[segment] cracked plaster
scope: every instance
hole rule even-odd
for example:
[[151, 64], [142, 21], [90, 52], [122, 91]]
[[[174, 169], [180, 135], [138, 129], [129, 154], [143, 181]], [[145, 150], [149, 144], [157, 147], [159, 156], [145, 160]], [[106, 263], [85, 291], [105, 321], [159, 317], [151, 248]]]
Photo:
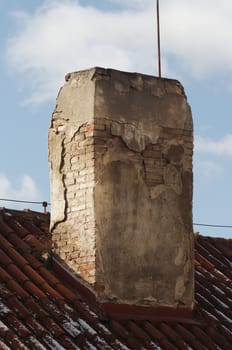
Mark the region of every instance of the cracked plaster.
[[[72, 217], [72, 211], [75, 206], [87, 212], [87, 204], [70, 204], [73, 187], [78, 189], [72, 201], [78, 203], [81, 170], [71, 172], [72, 167], [71, 156], [75, 157], [81, 147], [93, 147], [94, 157], [93, 166], [94, 170], [93, 179], [86, 187], [92, 189], [91, 205], [94, 219], [89, 229], [75, 240], [71, 250], [77, 250], [75, 262], [71, 257], [70, 251], [66, 253], [66, 263], [71, 265], [74, 270], [79, 272], [81, 252], [88, 252], [90, 245], [95, 259], [95, 282], [100, 290], [96, 290], [99, 300], [148, 305], [183, 306], [193, 308], [193, 270], [192, 211], [192, 123], [191, 112], [182, 87], [177, 81], [98, 68], [67, 74], [66, 83], [59, 94], [49, 133], [49, 152], [51, 179], [51, 228], [55, 237], [59, 237], [59, 233], [63, 232], [67, 242], [68, 232], [82, 222], [81, 216]], [[80, 130], [88, 126], [99, 127], [101, 122], [103, 138], [98, 135], [81, 141], [81, 145], [75, 140], [81, 136]], [[58, 247], [66, 243], [59, 242], [54, 237], [54, 244], [57, 253], [61, 252]], [[71, 174], [70, 186], [67, 180], [67, 174]]]

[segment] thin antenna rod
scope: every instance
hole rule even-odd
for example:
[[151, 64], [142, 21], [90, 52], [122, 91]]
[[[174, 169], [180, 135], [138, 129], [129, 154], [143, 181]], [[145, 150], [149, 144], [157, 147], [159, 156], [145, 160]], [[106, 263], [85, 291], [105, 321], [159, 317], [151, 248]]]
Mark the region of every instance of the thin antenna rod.
[[156, 3], [157, 7], [156, 5], [157, 19], [157, 39], [158, 55], [158, 77], [161, 78], [161, 55], [160, 38], [160, 26], [159, 9], [159, 0], [157, 0]]

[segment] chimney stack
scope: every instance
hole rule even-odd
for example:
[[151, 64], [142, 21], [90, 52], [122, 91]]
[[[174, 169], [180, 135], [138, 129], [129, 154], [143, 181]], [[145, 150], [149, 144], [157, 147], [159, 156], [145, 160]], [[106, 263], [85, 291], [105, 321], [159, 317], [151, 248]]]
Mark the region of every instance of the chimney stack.
[[192, 217], [192, 177], [193, 128], [191, 112], [183, 88], [179, 82], [175, 80], [157, 78], [141, 74], [122, 72], [110, 69], [94, 68], [88, 70], [71, 73], [66, 76], [66, 82], [59, 93], [49, 132], [49, 151], [51, 186], [51, 228], [54, 252], [71, 271], [85, 280], [96, 295], [98, 301], [147, 306], [163, 306], [192, 309], [194, 296], [193, 238]]

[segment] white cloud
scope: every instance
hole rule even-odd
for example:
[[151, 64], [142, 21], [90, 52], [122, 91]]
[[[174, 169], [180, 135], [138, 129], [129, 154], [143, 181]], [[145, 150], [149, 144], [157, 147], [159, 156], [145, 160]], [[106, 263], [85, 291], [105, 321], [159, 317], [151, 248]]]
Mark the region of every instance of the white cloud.
[[[0, 198], [3, 199], [8, 199], [34, 201], [40, 201], [41, 197], [41, 195], [35, 184], [34, 180], [28, 175], [23, 175], [19, 187], [15, 187], [13, 183], [9, 180], [5, 174], [0, 173]], [[1, 206], [12, 207], [18, 207], [21, 205], [12, 203], [7, 202], [1, 201], [0, 204], [0, 208]], [[29, 205], [23, 204], [23, 205], [24, 207]]]
[[8, 42], [7, 58], [10, 66], [16, 71], [24, 75], [32, 90], [31, 102], [37, 102], [54, 97], [59, 85], [63, 84], [64, 74], [68, 72], [95, 66], [108, 66], [129, 71], [133, 70], [137, 71], [150, 72], [154, 64], [154, 56], [151, 45], [153, 38], [153, 24], [150, 20], [149, 12], [143, 11], [104, 12], [91, 7], [82, 7], [75, 1], [62, 2], [53, 1], [39, 10], [34, 14], [16, 13], [17, 19], [21, 25], [19, 32]]
[[163, 39], [164, 49], [166, 53], [170, 53], [176, 55], [185, 66], [186, 70], [189, 70], [193, 74], [198, 77], [204, 76], [217, 73], [232, 72], [232, 48], [230, 44], [232, 37], [232, 24], [231, 20], [232, 12], [232, 2], [229, 0], [222, 0], [219, 2], [216, 0], [195, 0], [190, 2], [185, 0], [174, 0], [172, 1], [164, 0], [162, 9], [163, 35]]
[[123, 7], [126, 7], [134, 9], [138, 9], [152, 7], [154, 6], [154, 0], [108, 0], [112, 3], [120, 5]]
[[207, 160], [202, 160], [202, 159], [196, 161], [196, 165], [194, 167], [196, 174], [205, 176], [206, 177], [212, 177], [214, 178], [223, 175], [223, 167], [218, 163], [213, 161]]
[[216, 141], [208, 138], [204, 138], [200, 136], [197, 136], [195, 140], [195, 148], [196, 152], [210, 154], [216, 156], [232, 156], [232, 134], [228, 134], [219, 140]]
[[[7, 59], [13, 71], [22, 74], [27, 86], [32, 93], [27, 102], [39, 102], [49, 99], [54, 99], [59, 86], [63, 84], [64, 73], [98, 65], [132, 71], [155, 74], [156, 67], [155, 0], [110, 0], [110, 2], [121, 5], [120, 10], [114, 11], [107, 11], [88, 6], [82, 7], [78, 1], [72, 0], [61, 1], [57, 0], [47, 1], [34, 13], [18, 12], [14, 14], [19, 24], [19, 31], [8, 41], [7, 50]], [[177, 58], [178, 67], [172, 66], [173, 71], [177, 71], [179, 75], [185, 73], [194, 75], [198, 77], [225, 72], [232, 73], [232, 48], [230, 44], [232, 40], [232, 2], [228, 0], [223, 0], [219, 2], [215, 0], [196, 0], [191, 2], [184, 0], [164, 0], [160, 2], [163, 61], [163, 74], [170, 77], [170, 55]]]

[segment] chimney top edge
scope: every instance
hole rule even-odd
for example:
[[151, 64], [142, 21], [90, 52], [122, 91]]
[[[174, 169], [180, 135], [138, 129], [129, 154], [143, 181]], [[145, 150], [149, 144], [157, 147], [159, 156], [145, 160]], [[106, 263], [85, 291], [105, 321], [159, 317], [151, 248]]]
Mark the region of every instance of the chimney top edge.
[[136, 78], [140, 77], [144, 79], [161, 81], [159, 82], [163, 83], [167, 83], [177, 85], [182, 87], [182, 85], [178, 80], [164, 77], [160, 78], [157, 76], [155, 76], [138, 72], [129, 72], [111, 68], [107, 68], [97, 66], [93, 67], [81, 70], [70, 72], [65, 75], [65, 81], [68, 82], [78, 76], [81, 76], [88, 73], [92, 75], [92, 80], [105, 80], [107, 76], [108, 78], [122, 76], [130, 78]]

